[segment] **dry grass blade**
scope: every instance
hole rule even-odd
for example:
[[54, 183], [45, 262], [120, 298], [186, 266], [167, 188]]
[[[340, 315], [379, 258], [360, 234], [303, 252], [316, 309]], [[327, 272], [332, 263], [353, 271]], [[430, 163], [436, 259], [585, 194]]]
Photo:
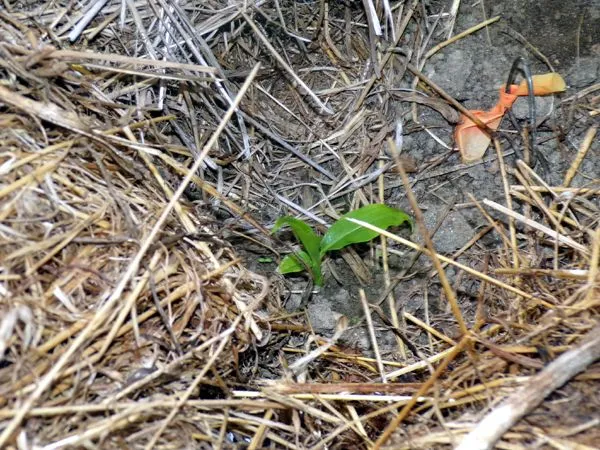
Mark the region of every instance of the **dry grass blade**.
[[217, 70], [213, 67], [196, 64], [189, 64], [173, 61], [146, 59], [129, 57], [124, 55], [116, 54], [88, 52], [72, 50], [53, 50], [47, 54], [47, 58], [55, 58], [74, 63], [85, 64], [85, 60], [92, 60], [119, 63], [135, 66], [150, 66], [165, 69], [171, 69], [210, 74], [216, 74]]
[[449, 283], [439, 258], [437, 256], [431, 236], [425, 225], [423, 214], [412, 191], [407, 175], [402, 163], [398, 158], [398, 154], [393, 141], [389, 140], [388, 144], [396, 161], [396, 165], [406, 189], [407, 195], [414, 212], [419, 231], [424, 239], [428, 250], [428, 254], [431, 258], [438, 275], [442, 284], [446, 298], [450, 305], [456, 321], [463, 336], [467, 335], [468, 331], [459, 306], [458, 305], [456, 296]]
[[243, 13], [244, 18], [264, 45], [266, 46], [270, 53], [303, 90], [302, 94], [309, 95], [318, 107], [320, 113], [330, 115], [334, 113], [331, 109], [324, 104], [318, 97], [295, 72], [283, 59], [251, 18], [247, 14]]
[[[466, 30], [452, 37], [430, 49], [426, 54], [424, 59], [428, 59], [440, 50], [445, 47], [462, 38], [498, 21], [501, 18], [498, 16], [493, 18], [485, 20], [477, 25]], [[456, 10], [450, 13], [455, 14]]]
[[92, 134], [88, 127], [84, 124], [76, 114], [62, 109], [57, 105], [52, 103], [44, 103], [33, 100], [13, 92], [0, 85], [0, 100], [4, 103], [8, 104], [23, 111], [37, 115], [39, 118], [73, 131], [77, 131], [88, 135]]
[[465, 347], [469, 343], [469, 338], [465, 336], [451, 351], [440, 364], [429, 378], [413, 396], [410, 401], [406, 404], [398, 415], [391, 421], [375, 443], [373, 450], [378, 450], [381, 446], [385, 444], [392, 434], [407, 416], [419, 399], [433, 384], [447, 368], [448, 366]]
[[572, 239], [559, 233], [558, 231], [555, 231], [546, 226], [540, 224], [534, 221], [499, 204], [488, 199], [484, 199], [483, 204], [495, 209], [535, 229], [544, 233], [549, 237], [580, 252], [585, 255], [588, 251], [586, 247], [578, 243]]
[[477, 426], [473, 431], [469, 433], [457, 448], [457, 450], [484, 450], [491, 449], [504, 433], [526, 414], [539, 405], [549, 394], [600, 358], [600, 326], [596, 326], [584, 338], [582, 343], [573, 349], [566, 352], [546, 367], [525, 385], [511, 396], [501, 405], [488, 414]]
[[[530, 300], [535, 300], [534, 296], [523, 291], [515, 287], [477, 271], [454, 260], [439, 254], [435, 254], [439, 260], [457, 267], [478, 278], [501, 288], [514, 293]], [[427, 255], [431, 255], [428, 249], [403, 238], [388, 232], [380, 228], [374, 226], [366, 222], [350, 218], [348, 220], [361, 226], [375, 231], [388, 238]], [[540, 304], [544, 304], [544, 302], [540, 302]]]
[[211, 370], [213, 365], [224, 349], [226, 344], [228, 344], [228, 339], [233, 333], [241, 318], [239, 317], [220, 337], [220, 341], [221, 341], [205, 365], [196, 377], [177, 404], [172, 410], [148, 443], [146, 447], [148, 449], [154, 448], [154, 447], [160, 436], [169, 425], [174, 417], [190, 398], [192, 394], [206, 375], [209, 370]]
[[[598, 346], [587, 348], [583, 338], [598, 333], [600, 258], [598, 151], [598, 84], [583, 73], [596, 62], [587, 57], [586, 13], [577, 25], [578, 64], [565, 71], [569, 54], [555, 64], [569, 85], [564, 99], [552, 99], [551, 110], [538, 121], [536, 147], [552, 163], [550, 172], [515, 159], [527, 142], [508, 125], [493, 135], [496, 152], [473, 164], [460, 164], [451, 139], [459, 113], [472, 116], [466, 106], [484, 104], [504, 75], [504, 62], [526, 50], [547, 64], [550, 59], [516, 32], [517, 42], [498, 32], [502, 22], [488, 15], [496, 5], [395, 0], [342, 2], [281, 0], [176, 2], [162, 0], [4, 1], [0, 13], [0, 448], [226, 448], [339, 449], [418, 448], [441, 450], [457, 445], [488, 412], [520, 395], [522, 400], [492, 436], [498, 448], [592, 448], [598, 435], [592, 400], [600, 374], [594, 360]], [[303, 276], [277, 274], [277, 266], [294, 247], [293, 233], [270, 233], [280, 216], [292, 215], [308, 222], [320, 237], [344, 213], [375, 202], [404, 209], [417, 220], [419, 236], [407, 227], [380, 229], [362, 220], [351, 223], [378, 233], [381, 238], [323, 255], [324, 286], [316, 287]], [[564, 381], [564, 385], [528, 414], [542, 396]], [[560, 367], [584, 349], [582, 358], [568, 365], [577, 376]], [[565, 375], [551, 379], [548, 370]]]

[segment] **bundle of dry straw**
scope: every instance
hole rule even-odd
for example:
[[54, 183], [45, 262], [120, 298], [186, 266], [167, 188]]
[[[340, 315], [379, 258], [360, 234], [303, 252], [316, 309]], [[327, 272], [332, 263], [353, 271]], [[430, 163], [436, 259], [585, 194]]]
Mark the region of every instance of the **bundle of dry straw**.
[[[281, 306], [280, 277], [260, 275], [244, 266], [236, 246], [248, 239], [265, 247], [276, 245], [268, 236], [268, 224], [287, 207], [325, 224], [324, 216], [302, 208], [303, 187], [327, 193], [320, 203], [332, 218], [341, 212], [342, 197], [365, 202], [378, 178], [394, 164], [369, 172], [391, 128], [368, 96], [385, 95], [385, 73], [402, 69], [414, 87], [428, 84], [419, 68], [450, 41], [425, 52], [427, 25], [418, 1], [334, 5], [330, 2], [270, 1], [240, 2], [91, 1], [87, 3], [40, 1], [6, 5], [0, 18], [0, 448], [381, 448], [442, 448], [459, 444], [489, 409], [508, 398], [501, 428], [486, 426], [483, 434], [474, 429], [470, 448], [485, 448], [565, 381], [582, 372], [567, 388], [562, 398], [582, 398], [597, 391], [598, 366], [583, 372], [598, 356], [600, 226], [598, 178], [578, 189], [570, 184], [591, 146], [597, 127], [588, 125], [597, 113], [597, 100], [585, 104], [587, 135], [561, 187], [550, 186], [526, 165], [517, 165], [514, 185], [502, 164], [506, 203], [478, 202], [503, 244], [477, 271], [428, 249], [388, 235], [430, 259], [443, 285], [458, 333], [453, 336], [407, 313], [407, 336], [427, 335], [431, 344], [409, 348], [404, 359], [360, 354], [334, 341], [314, 335], [302, 314], [286, 314]], [[598, 419], [591, 416], [594, 401], [566, 405], [550, 399], [543, 406], [546, 416], [533, 416], [504, 435], [499, 448], [522, 448], [534, 441], [555, 448], [591, 448]], [[442, 270], [449, 263], [480, 282], [476, 316], [466, 319]], [[390, 63], [410, 30], [418, 61]], [[389, 51], [378, 54], [382, 16], [390, 20]], [[567, 407], [580, 419], [555, 426]], [[585, 103], [598, 87], [566, 99]], [[516, 392], [527, 400], [519, 410], [509, 397]], [[451, 116], [454, 111], [437, 99], [433, 106]], [[399, 334], [397, 317], [388, 325]], [[365, 128], [376, 134], [372, 140], [365, 139]], [[473, 249], [481, 233], [463, 251]], [[415, 161], [402, 159], [405, 169]], [[570, 435], [568, 425], [580, 427]]]

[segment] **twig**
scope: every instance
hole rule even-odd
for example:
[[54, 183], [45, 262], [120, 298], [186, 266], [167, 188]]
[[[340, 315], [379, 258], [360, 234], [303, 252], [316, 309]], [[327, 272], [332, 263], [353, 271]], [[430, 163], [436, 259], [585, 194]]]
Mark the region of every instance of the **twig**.
[[582, 343], [577, 347], [563, 354], [550, 364], [538, 374], [532, 377], [527, 384], [513, 394], [500, 406], [487, 415], [467, 436], [455, 450], [484, 450], [491, 449], [501, 436], [523, 417], [532, 411], [552, 392], [560, 387], [570, 379], [585, 369], [600, 357], [600, 326], [596, 325], [588, 334]]

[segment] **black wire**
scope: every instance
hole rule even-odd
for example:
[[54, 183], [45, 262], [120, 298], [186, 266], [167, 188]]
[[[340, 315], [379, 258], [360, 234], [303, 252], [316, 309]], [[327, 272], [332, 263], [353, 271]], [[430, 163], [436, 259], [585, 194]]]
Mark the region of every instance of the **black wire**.
[[[514, 61], [510, 70], [505, 88], [505, 93], [510, 93], [510, 86], [514, 84], [518, 74], [522, 73], [527, 84], [528, 90], [528, 100], [529, 112], [528, 116], [529, 122], [529, 133], [528, 133], [531, 162], [530, 160], [531, 167], [535, 167], [537, 160], [541, 162], [542, 170], [548, 171], [548, 167], [547, 163], [541, 154], [538, 155], [535, 145], [537, 137], [536, 126], [536, 108], [533, 82], [530, 67], [528, 61], [519, 55]], [[521, 130], [512, 111], [509, 109], [508, 114], [513, 126], [519, 130]], [[514, 146], [517, 155], [521, 160], [523, 158], [519, 150]]]

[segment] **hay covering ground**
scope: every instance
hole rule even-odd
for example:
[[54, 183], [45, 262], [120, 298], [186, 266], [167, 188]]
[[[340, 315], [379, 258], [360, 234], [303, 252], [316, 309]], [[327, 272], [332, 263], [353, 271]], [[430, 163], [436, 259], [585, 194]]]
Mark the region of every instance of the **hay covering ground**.
[[[236, 249], [250, 243], [287, 252], [288, 246], [269, 237], [268, 228], [276, 216], [291, 212], [325, 224], [351, 206], [377, 200], [378, 159], [389, 174], [382, 182], [401, 185], [392, 160], [383, 151], [385, 138], [394, 134], [393, 111], [383, 111], [374, 98], [387, 105], [391, 80], [406, 80], [436, 99], [435, 90], [419, 72], [432, 49], [419, 2], [384, 2], [376, 8], [387, 39], [375, 39], [376, 21], [362, 3], [268, 1], [246, 2], [125, 2], [6, 2], [0, 17], [0, 448], [379, 448], [443, 448], [458, 444], [484, 415], [512, 394], [537, 391], [533, 376], [553, 360], [598, 338], [600, 232], [597, 178], [581, 189], [569, 187], [596, 134], [597, 88], [575, 93], [566, 102], [578, 102], [576, 125], [563, 132], [588, 132], [561, 186], [549, 186], [524, 165], [515, 168], [516, 179], [501, 171], [506, 183], [506, 215], [489, 221], [502, 243], [493, 256], [463, 275], [480, 281], [477, 313], [464, 319], [452, 287], [446, 289], [456, 328], [468, 332], [450, 336], [416, 319], [408, 328], [408, 336], [428, 334], [432, 345], [411, 346], [393, 359], [361, 354], [312, 333], [303, 314], [287, 314], [283, 308], [283, 281], [247, 270]], [[591, 352], [574, 380], [504, 435], [497, 448], [592, 448], [598, 441], [597, 366], [586, 367], [598, 356]], [[539, 266], [541, 247], [551, 253], [551, 266]], [[489, 211], [500, 208], [489, 202], [481, 206]]]

